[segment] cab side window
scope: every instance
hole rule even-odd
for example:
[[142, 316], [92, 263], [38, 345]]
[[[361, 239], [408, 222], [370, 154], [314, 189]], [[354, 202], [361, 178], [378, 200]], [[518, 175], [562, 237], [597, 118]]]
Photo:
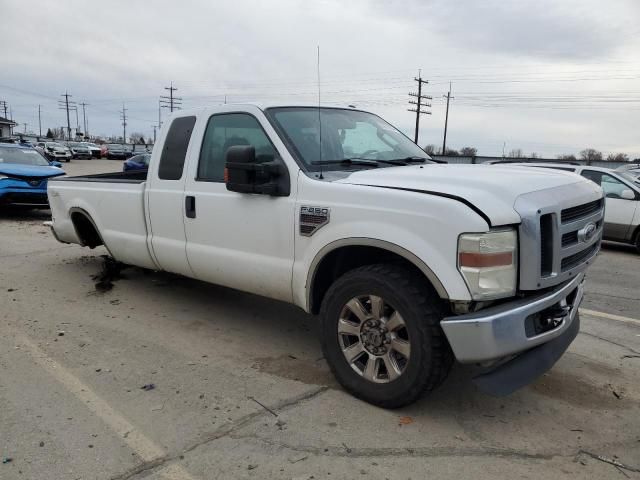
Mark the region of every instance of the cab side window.
[[159, 179], [164, 180], [179, 180], [182, 176], [187, 151], [193, 128], [196, 120], [195, 116], [180, 117], [173, 120], [170, 127], [165, 140], [160, 160], [158, 175]]
[[607, 173], [590, 170], [583, 170], [582, 175], [592, 181], [601, 186], [607, 198], [616, 198], [620, 200], [622, 191], [629, 188], [627, 186], [617, 179]]
[[273, 145], [257, 120], [251, 115], [242, 113], [214, 114], [208, 122], [204, 137], [199, 160], [197, 181], [224, 182], [225, 155], [228, 149], [233, 146], [254, 146], [257, 162], [266, 162], [274, 160], [278, 155]]

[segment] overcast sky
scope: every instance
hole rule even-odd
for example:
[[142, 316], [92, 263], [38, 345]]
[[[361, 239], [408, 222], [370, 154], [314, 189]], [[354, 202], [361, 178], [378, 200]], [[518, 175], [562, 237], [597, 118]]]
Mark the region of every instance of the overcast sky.
[[443, 97], [451, 80], [454, 98], [451, 102], [448, 141], [450, 147], [476, 146], [480, 154], [494, 155], [517, 148], [547, 156], [578, 152], [586, 147], [640, 157], [640, 0], [457, 0], [376, 0], [162, 1], [110, 0], [106, 2], [0, 0], [0, 99], [10, 104], [14, 120], [37, 132], [38, 126], [37, 107], [41, 104], [43, 127], [66, 125], [66, 115], [56, 107], [61, 93], [68, 91], [76, 102], [86, 102], [90, 133], [105, 135], [122, 133], [118, 112], [125, 103], [129, 117], [128, 131], [152, 135], [152, 125], [158, 122], [158, 99], [172, 80], [186, 107], [227, 102], [317, 101], [316, 46], [321, 50], [321, 86], [323, 102], [349, 104], [378, 113], [412, 136], [415, 118], [408, 110], [408, 92], [417, 90], [413, 79], [421, 68], [423, 78], [430, 81], [425, 93], [433, 96], [432, 115], [421, 116], [420, 146], [442, 143], [445, 110]]

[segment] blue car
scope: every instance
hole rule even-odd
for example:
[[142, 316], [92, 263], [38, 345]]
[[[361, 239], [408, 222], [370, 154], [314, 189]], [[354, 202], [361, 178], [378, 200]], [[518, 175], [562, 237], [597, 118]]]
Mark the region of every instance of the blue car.
[[47, 187], [47, 179], [65, 174], [64, 170], [53, 165], [37, 151], [33, 148], [17, 144], [8, 144], [0, 143], [0, 207], [11, 205], [16, 206], [36, 208], [48, 208]]
[[147, 170], [148, 168], [151, 156], [150, 154], [139, 154], [141, 155], [136, 155], [130, 158], [124, 162], [123, 167], [123, 171], [140, 170]]

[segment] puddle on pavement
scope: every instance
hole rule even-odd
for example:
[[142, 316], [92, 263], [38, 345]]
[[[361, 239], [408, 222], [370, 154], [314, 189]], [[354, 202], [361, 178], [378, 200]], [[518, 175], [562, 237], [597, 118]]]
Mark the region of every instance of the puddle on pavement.
[[265, 357], [256, 359], [253, 367], [261, 372], [274, 375], [291, 380], [299, 381], [306, 384], [319, 385], [325, 385], [331, 387], [338, 387], [334, 378], [324, 360], [317, 361], [294, 357], [286, 355], [276, 357]]

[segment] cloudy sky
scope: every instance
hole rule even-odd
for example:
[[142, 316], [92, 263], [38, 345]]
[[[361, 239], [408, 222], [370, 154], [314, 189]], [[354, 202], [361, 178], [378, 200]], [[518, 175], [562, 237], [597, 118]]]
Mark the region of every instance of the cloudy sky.
[[378, 113], [412, 136], [415, 117], [408, 110], [408, 92], [417, 89], [413, 79], [421, 68], [423, 78], [430, 80], [425, 92], [433, 97], [432, 114], [421, 117], [420, 145], [442, 143], [445, 109], [443, 95], [452, 81], [448, 142], [449, 147], [477, 146], [480, 154], [495, 155], [516, 148], [546, 156], [577, 152], [586, 147], [640, 157], [640, 2], [636, 0], [448, 0], [302, 0], [164, 1], [110, 0], [105, 2], [0, 0], [0, 72], [0, 99], [8, 102], [19, 131], [38, 131], [38, 104], [42, 110], [43, 127], [66, 125], [65, 113], [57, 108], [59, 96], [67, 90], [76, 102], [86, 102], [90, 134], [108, 135], [121, 133], [119, 112], [124, 102], [129, 118], [128, 131], [152, 135], [152, 125], [158, 123], [158, 98], [172, 81], [185, 107], [227, 102], [317, 102], [316, 49], [320, 45], [322, 102], [350, 104]]

